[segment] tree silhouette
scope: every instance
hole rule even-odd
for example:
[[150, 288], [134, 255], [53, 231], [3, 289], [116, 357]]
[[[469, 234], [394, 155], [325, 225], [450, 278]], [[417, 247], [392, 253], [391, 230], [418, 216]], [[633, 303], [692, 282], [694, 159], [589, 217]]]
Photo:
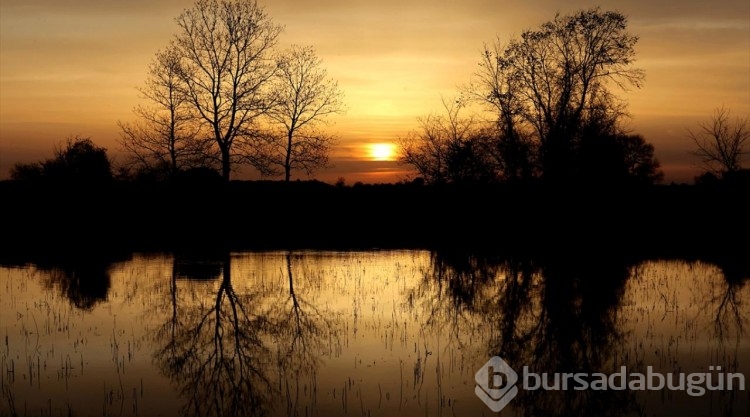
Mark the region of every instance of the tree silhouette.
[[170, 45], [166, 50], [158, 52], [148, 68], [147, 79], [144, 86], [138, 90], [152, 104], [148, 107], [138, 106], [132, 110], [139, 121], [130, 123], [118, 122], [121, 131], [120, 144], [130, 157], [129, 164], [142, 170], [164, 172], [170, 177], [184, 169], [203, 165], [209, 142], [199, 139], [199, 127], [194, 121], [194, 116], [181, 84], [181, 72], [180, 55], [174, 46]]
[[41, 179], [59, 181], [81, 183], [102, 183], [112, 179], [111, 163], [107, 154], [107, 149], [94, 144], [90, 138], [76, 136], [67, 139], [64, 145], [55, 149], [53, 158], [37, 163], [15, 165], [11, 172], [11, 179], [23, 180]]
[[652, 144], [647, 143], [643, 137], [639, 135], [619, 135], [615, 137], [621, 150], [620, 154], [623, 158], [623, 165], [627, 174], [627, 178], [644, 183], [651, 183], [660, 182], [663, 178], [663, 173], [660, 169], [660, 163], [654, 156], [654, 148]]
[[576, 146], [583, 126], [593, 117], [601, 118], [597, 113], [602, 112], [614, 122], [622, 115], [622, 106], [612, 91], [612, 86], [623, 88], [640, 86], [644, 78], [643, 71], [632, 66], [637, 38], [626, 31], [627, 19], [618, 12], [603, 12], [596, 8], [569, 15], [557, 15], [554, 20], [541, 25], [539, 29], [524, 31], [519, 39], [513, 39], [504, 47], [498, 43], [485, 49], [475, 83], [476, 91], [474, 95], [493, 108], [506, 140], [519, 140], [527, 130], [539, 144], [539, 160], [544, 177], [553, 180], [566, 180], [575, 172]]
[[466, 164], [465, 151], [474, 151], [468, 144], [475, 132], [474, 122], [472, 118], [464, 118], [459, 115], [464, 104], [458, 100], [451, 101], [444, 99], [443, 104], [445, 115], [431, 114], [418, 119], [420, 127], [399, 140], [399, 163], [412, 165], [426, 182], [434, 184], [443, 184], [450, 181], [451, 177], [455, 177], [459, 174], [451, 171], [451, 162], [455, 168], [462, 164]]
[[579, 153], [581, 170], [578, 174], [581, 182], [586, 182], [614, 186], [619, 185], [652, 184], [660, 181], [663, 177], [659, 161], [653, 156], [654, 150], [653, 145], [647, 143], [641, 135], [613, 134], [597, 134], [592, 136], [584, 136], [581, 141]]
[[466, 97], [489, 108], [495, 120], [494, 126], [486, 130], [482, 136], [485, 150], [495, 161], [500, 178], [508, 182], [517, 182], [521, 180], [527, 180], [535, 174], [535, 167], [534, 154], [536, 150], [529, 134], [524, 131], [521, 97], [514, 89], [519, 87], [519, 83], [511, 83], [510, 68], [502, 65], [498, 58], [502, 55], [503, 46], [497, 41], [493, 46], [485, 45], [481, 60], [479, 64], [480, 70], [474, 74], [474, 79], [468, 86], [463, 89]]
[[328, 155], [334, 139], [315, 128], [331, 115], [342, 111], [342, 94], [335, 81], [329, 78], [326, 71], [321, 66], [322, 62], [311, 46], [304, 47], [295, 45], [281, 54], [277, 62], [278, 70], [273, 89], [277, 102], [268, 113], [273, 125], [280, 127], [279, 132], [269, 134], [268, 154], [269, 164], [282, 168], [285, 181], [290, 181], [292, 170], [302, 170], [310, 174], [316, 169], [324, 167], [328, 164]]
[[106, 152], [105, 148], [95, 145], [90, 138], [75, 137], [68, 139], [65, 146], [54, 151], [54, 158], [43, 163], [44, 175], [51, 178], [92, 181], [105, 181], [112, 178], [111, 164]]
[[[400, 161], [413, 166], [425, 181], [438, 184], [450, 182], [527, 182], [540, 174], [549, 182], [590, 182], [622, 184], [642, 183], [651, 184], [662, 179], [658, 161], [653, 157], [653, 147], [640, 136], [629, 134], [620, 127], [620, 121], [625, 114], [625, 105], [613, 92], [614, 88], [640, 87], [644, 77], [642, 70], [632, 67], [637, 39], [626, 31], [627, 20], [623, 15], [594, 8], [563, 16], [559, 15], [536, 30], [528, 30], [505, 45], [498, 42], [484, 48], [478, 71], [469, 85], [463, 88], [463, 99], [453, 104], [443, 103], [448, 116], [431, 115], [419, 121], [421, 127], [400, 141]], [[493, 114], [490, 122], [479, 121], [474, 118], [458, 118], [458, 112], [469, 102], [480, 103]]]
[[39, 180], [43, 178], [43, 173], [42, 164], [38, 162], [32, 162], [30, 163], [18, 163], [14, 164], [11, 168], [10, 175], [10, 179], [18, 181], [32, 181]]
[[[256, 153], [248, 151], [254, 149], [253, 141], [258, 139], [256, 135], [258, 118], [274, 106], [274, 99], [269, 93], [269, 83], [277, 69], [270, 55], [282, 28], [273, 23], [262, 7], [253, 0], [198, 0], [192, 8], [184, 11], [176, 20], [180, 30], [175, 39], [175, 45], [180, 58], [179, 73], [185, 96], [203, 129], [209, 136], [218, 149], [222, 177], [228, 182], [233, 163], [247, 161], [263, 172], [266, 168]], [[238, 146], [246, 149], [241, 153], [237, 152]]]
[[490, 157], [491, 153], [487, 152], [486, 146], [488, 143], [481, 140], [485, 137], [482, 132], [473, 133], [468, 140], [455, 141], [450, 143], [446, 163], [446, 179], [450, 182], [456, 184], [487, 183], [493, 182], [497, 179], [496, 165]]
[[750, 142], [750, 126], [747, 119], [737, 118], [734, 122], [730, 120], [730, 110], [723, 108], [715, 109], [712, 119], [708, 122], [700, 122], [698, 131], [688, 130], [688, 136], [697, 147], [693, 153], [701, 162], [707, 171], [717, 175], [722, 175], [739, 171], [742, 167], [742, 160], [749, 152], [747, 147]]

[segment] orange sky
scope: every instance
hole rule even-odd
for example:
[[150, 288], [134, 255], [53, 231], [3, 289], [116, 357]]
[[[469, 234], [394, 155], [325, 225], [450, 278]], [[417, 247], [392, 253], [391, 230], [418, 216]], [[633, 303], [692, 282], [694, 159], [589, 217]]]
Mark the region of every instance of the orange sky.
[[[331, 130], [340, 140], [331, 157], [335, 168], [319, 172], [317, 178], [331, 182], [342, 175], [350, 182], [398, 181], [406, 176], [405, 169], [392, 162], [369, 161], [368, 143], [392, 142], [415, 127], [415, 117], [441, 109], [441, 96], [453, 96], [477, 68], [481, 46], [499, 36], [502, 41], [553, 18], [556, 11], [567, 13], [595, 6], [620, 11], [629, 17], [629, 32], [639, 36], [637, 65], [647, 71], [644, 88], [626, 94], [633, 117], [629, 126], [654, 144], [668, 181], [690, 181], [696, 172], [685, 130], [710, 116], [714, 108], [724, 105], [735, 115], [750, 116], [750, 4], [745, 0], [690, 1], [658, 0], [552, 2], [548, 0], [517, 2], [493, 0], [366, 0], [260, 0], [274, 21], [285, 26], [281, 44], [312, 44], [345, 94], [346, 114], [335, 117]], [[18, 161], [29, 162], [50, 156], [53, 147], [70, 135], [89, 136], [117, 157], [117, 120], [131, 120], [131, 108], [140, 102], [135, 88], [142, 83], [149, 60], [176, 32], [175, 18], [193, 0], [2, 0], [0, 7], [0, 178], [7, 178], [9, 168]]]

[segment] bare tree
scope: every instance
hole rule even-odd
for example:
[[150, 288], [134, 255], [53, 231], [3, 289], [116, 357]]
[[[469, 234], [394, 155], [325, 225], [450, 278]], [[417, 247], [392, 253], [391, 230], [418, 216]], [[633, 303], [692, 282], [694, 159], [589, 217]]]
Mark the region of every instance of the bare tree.
[[241, 156], [236, 150], [235, 145], [243, 140], [246, 144], [254, 139], [258, 117], [267, 113], [274, 103], [267, 87], [275, 72], [276, 67], [271, 52], [283, 27], [273, 23], [264, 10], [255, 0], [198, 0], [192, 8], [184, 11], [176, 20], [180, 30], [175, 43], [181, 57], [180, 76], [186, 96], [203, 127], [218, 149], [222, 175], [225, 180], [229, 180], [233, 163], [247, 161], [262, 170], [261, 161], [248, 152]]
[[445, 179], [445, 169], [448, 150], [448, 143], [441, 128], [443, 120], [439, 115], [427, 115], [426, 117], [418, 119], [420, 129], [409, 132], [405, 138], [399, 138], [399, 163], [411, 165], [426, 182], [433, 183], [443, 183]]
[[460, 117], [460, 112], [464, 105], [460, 100], [448, 101], [444, 99], [443, 104], [445, 111], [445, 115], [431, 114], [418, 119], [419, 128], [411, 132], [405, 137], [399, 139], [399, 162], [413, 166], [421, 177], [428, 183], [439, 184], [447, 182], [450, 176], [450, 162], [455, 151], [459, 150], [474, 134], [474, 119]]
[[520, 87], [520, 83], [516, 83], [511, 76], [512, 67], [505, 64], [502, 58], [504, 46], [497, 40], [492, 46], [485, 45], [479, 65], [480, 69], [474, 74], [474, 79], [464, 90], [465, 95], [471, 99], [487, 106], [492, 110], [498, 126], [503, 134], [510, 139], [519, 135], [518, 130], [522, 124], [523, 109], [520, 95], [515, 90]]
[[136, 106], [133, 111], [139, 120], [135, 122], [118, 122], [121, 132], [119, 143], [130, 155], [130, 165], [149, 170], [163, 170], [170, 176], [183, 169], [200, 165], [209, 142], [199, 140], [199, 127], [194, 122], [187, 98], [180, 87], [180, 57], [173, 46], [159, 52], [149, 66], [145, 85], [139, 90], [143, 97], [150, 102], [151, 106]]
[[321, 67], [322, 62], [311, 46], [304, 47], [295, 45], [281, 55], [278, 60], [278, 73], [275, 79], [274, 92], [277, 102], [269, 113], [270, 118], [275, 126], [277, 133], [269, 135], [268, 159], [271, 165], [283, 168], [285, 181], [289, 181], [293, 170], [303, 170], [310, 174], [316, 169], [327, 166], [330, 148], [334, 141], [332, 137], [317, 129], [320, 124], [325, 122], [326, 117], [342, 111], [342, 95], [335, 80], [329, 78], [325, 69]]
[[529, 129], [539, 143], [540, 160], [545, 176], [554, 177], [570, 168], [576, 140], [592, 109], [596, 111], [605, 108], [615, 120], [621, 113], [622, 109], [611, 90], [615, 86], [625, 89], [630, 86], [640, 87], [644, 77], [643, 71], [633, 67], [637, 37], [627, 33], [627, 18], [618, 12], [603, 12], [596, 8], [565, 16], [559, 15], [536, 30], [525, 31], [520, 38], [512, 40], [504, 49], [497, 44], [492, 48], [485, 48], [476, 83], [478, 96], [497, 111], [497, 118], [510, 134]]
[[701, 122], [697, 131], [688, 130], [688, 136], [694, 143], [697, 149], [692, 153], [701, 160], [701, 162], [708, 171], [719, 175], [736, 172], [742, 168], [742, 158], [748, 154], [747, 145], [750, 140], [750, 126], [747, 118], [736, 118], [733, 123], [730, 119], [730, 110], [721, 107], [716, 109], [712, 118], [709, 122]]

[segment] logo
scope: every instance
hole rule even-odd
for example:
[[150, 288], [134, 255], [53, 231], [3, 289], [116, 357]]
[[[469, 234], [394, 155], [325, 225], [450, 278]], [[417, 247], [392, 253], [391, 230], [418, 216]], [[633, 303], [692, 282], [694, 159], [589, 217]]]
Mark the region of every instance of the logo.
[[[626, 366], [621, 366], [619, 371], [611, 374], [574, 372], [568, 373], [536, 373], [529, 370], [528, 366], [522, 366], [522, 380], [519, 384], [526, 391], [543, 390], [547, 391], [590, 390], [658, 390], [685, 391], [687, 395], [695, 397], [705, 395], [707, 391], [724, 390], [745, 390], [745, 375], [741, 373], [722, 373], [722, 366], [709, 366], [707, 372], [661, 374], [654, 371], [652, 366], [647, 366], [645, 374], [637, 372], [629, 373]], [[500, 412], [518, 393], [519, 377], [517, 373], [500, 357], [494, 356], [479, 369], [475, 376], [476, 383], [475, 394], [494, 412]]]
[[475, 394], [494, 412], [498, 412], [504, 408], [518, 393], [518, 388], [515, 386], [518, 380], [518, 374], [501, 358], [495, 355], [486, 363], [479, 370], [475, 375], [475, 380], [477, 384], [475, 388]]

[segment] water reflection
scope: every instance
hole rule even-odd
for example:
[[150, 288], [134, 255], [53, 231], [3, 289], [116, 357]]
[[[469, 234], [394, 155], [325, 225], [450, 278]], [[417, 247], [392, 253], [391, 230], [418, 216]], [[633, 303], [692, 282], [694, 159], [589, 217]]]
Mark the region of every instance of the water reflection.
[[288, 281], [288, 294], [277, 293], [270, 302], [271, 307], [266, 316], [271, 320], [276, 331], [277, 338], [275, 342], [278, 349], [277, 356], [279, 367], [292, 375], [303, 375], [313, 373], [320, 362], [320, 356], [323, 352], [330, 356], [334, 337], [338, 345], [340, 325], [335, 314], [325, 307], [316, 305], [313, 298], [315, 294], [307, 294], [299, 290], [299, 286], [295, 287], [295, 280], [307, 279], [308, 288], [315, 280], [322, 280], [326, 278], [307, 274], [303, 271], [294, 272], [293, 261], [302, 262], [303, 255], [288, 253], [284, 256]]
[[171, 329], [167, 338], [158, 340], [162, 346], [154, 355], [161, 370], [178, 384], [186, 401], [184, 413], [191, 415], [248, 415], [250, 410], [262, 411], [268, 401], [267, 393], [270, 382], [265, 374], [269, 353], [262, 340], [271, 330], [266, 316], [258, 309], [260, 294], [253, 292], [237, 292], [233, 286], [229, 253], [223, 263], [221, 282], [212, 294], [193, 299], [192, 303], [178, 307], [175, 294], [174, 316], [168, 321]]
[[[542, 263], [530, 259], [506, 258], [498, 254], [434, 253], [432, 260], [432, 270], [427, 274], [419, 292], [429, 305], [430, 324], [448, 325], [450, 335], [467, 334], [478, 335], [489, 331], [491, 335], [485, 343], [484, 357], [500, 356], [512, 364], [526, 364], [529, 368], [551, 373], [576, 372], [613, 372], [615, 363], [611, 362], [624, 336], [618, 326], [618, 313], [630, 267], [627, 262], [617, 259], [546, 258]], [[525, 415], [627, 415], [635, 403], [630, 392], [608, 391], [602, 394], [591, 391], [546, 392], [541, 391], [522, 391], [512, 405], [515, 409], [521, 407]], [[431, 289], [433, 280], [437, 281], [437, 288]], [[438, 307], [442, 299], [448, 301]]]
[[[0, 326], [6, 342], [0, 349], [0, 409], [12, 414], [266, 416], [319, 415], [489, 415], [489, 410], [474, 394], [474, 373], [490, 356], [500, 355], [518, 371], [525, 365], [536, 372], [614, 372], [624, 365], [632, 372], [643, 372], [647, 365], [662, 373], [705, 371], [710, 364], [747, 375], [750, 345], [746, 334], [750, 294], [747, 269], [742, 263], [683, 261], [633, 261], [616, 257], [519, 257], [493, 252], [435, 251], [354, 252], [285, 252], [154, 255], [82, 264], [14, 263], [12, 268], [0, 268]], [[520, 391], [502, 415], [745, 415], [750, 409], [746, 392], [708, 392], [703, 398], [672, 391]]]
[[[181, 413], [188, 415], [245, 416], [265, 415], [275, 406], [270, 403], [285, 397], [288, 410], [296, 409], [300, 395], [298, 383], [314, 373], [320, 361], [319, 357], [324, 350], [324, 344], [336, 336], [336, 324], [333, 315], [307, 300], [307, 296], [294, 285], [300, 274], [295, 278], [293, 259], [301, 257], [287, 252], [285, 256], [285, 268], [282, 272], [288, 284], [288, 288], [256, 282], [248, 283], [247, 270], [233, 268], [231, 254], [225, 253], [221, 267], [221, 281], [216, 285], [191, 285], [188, 294], [179, 294], [177, 278], [183, 276], [184, 264], [175, 263], [169, 290], [172, 302], [171, 315], [155, 332], [158, 348], [154, 356], [162, 372], [176, 383], [186, 401]], [[238, 274], [242, 283], [238, 287], [232, 274]]]
[[744, 337], [747, 331], [748, 313], [746, 307], [743, 311], [743, 290], [750, 279], [750, 263], [735, 262], [731, 261], [718, 262], [718, 267], [724, 279], [721, 285], [715, 286], [712, 290], [711, 296], [707, 298], [705, 308], [711, 310], [713, 305], [714, 317], [714, 333], [717, 339], [723, 342], [734, 337]]
[[49, 269], [49, 274], [45, 286], [57, 288], [77, 307], [83, 309], [91, 309], [94, 305], [107, 299], [107, 293], [110, 286], [110, 278], [108, 268], [108, 264], [97, 262], [84, 262], [77, 264], [73, 264], [63, 265]]
[[[569, 257], [561, 259], [550, 259], [541, 263], [540, 272], [544, 279], [539, 298], [539, 308], [535, 315], [536, 323], [531, 318], [522, 333], [523, 344], [510, 340], [510, 345], [516, 348], [508, 350], [515, 363], [527, 363], [531, 367], [553, 373], [577, 372], [590, 373], [600, 372], [609, 374], [617, 369], [612, 360], [616, 355], [616, 350], [623, 342], [623, 334], [618, 325], [618, 313], [629, 271], [629, 265], [618, 259], [579, 259]], [[588, 390], [559, 392], [524, 391], [523, 399], [528, 413], [550, 415], [554, 410], [559, 415], [599, 416], [610, 415], [627, 415], [632, 412], [631, 407], [637, 404], [633, 399], [634, 392], [609, 390], [601, 392]], [[497, 352], [504, 352], [505, 345], [502, 339]]]
[[115, 263], [128, 261], [129, 256], [118, 254], [86, 253], [67, 253], [63, 254], [39, 254], [29, 257], [3, 257], [0, 261], [0, 265], [15, 267], [25, 267], [32, 264], [35, 269], [45, 272], [43, 276], [44, 285], [48, 288], [57, 290], [72, 303], [75, 307], [86, 310], [90, 310], [98, 303], [106, 301], [111, 284], [110, 269]]
[[174, 256], [173, 273], [177, 279], [200, 280], [214, 280], [222, 278], [223, 267], [225, 266], [224, 255], [210, 254], [187, 254], [179, 253]]

